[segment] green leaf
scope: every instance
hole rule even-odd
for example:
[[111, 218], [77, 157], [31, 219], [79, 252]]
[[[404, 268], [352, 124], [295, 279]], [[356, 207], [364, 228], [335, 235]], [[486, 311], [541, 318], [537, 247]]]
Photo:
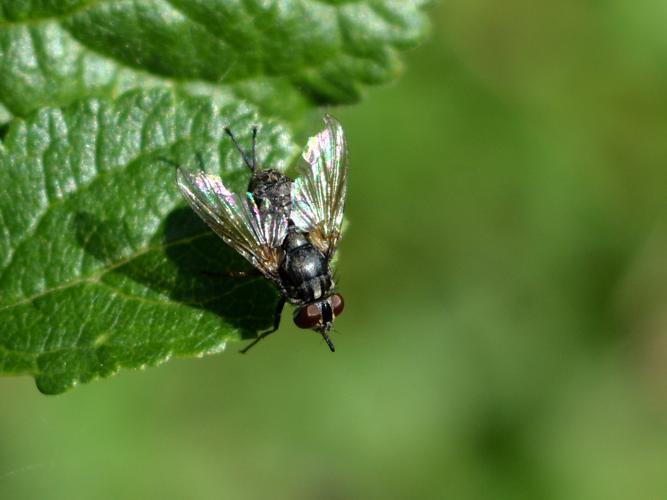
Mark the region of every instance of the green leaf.
[[166, 90], [133, 91], [113, 102], [99, 98], [82, 101], [65, 109], [44, 109], [25, 121], [15, 120], [0, 147], [0, 326], [0, 373], [34, 374], [40, 391], [58, 394], [77, 383], [113, 373], [120, 368], [154, 365], [174, 356], [198, 355], [221, 350], [227, 341], [255, 337], [258, 331], [269, 326], [278, 294], [264, 278], [251, 280], [209, 275], [250, 268], [249, 264], [221, 241], [185, 205], [175, 183], [174, 167], [161, 160], [162, 156], [197, 169], [196, 158], [200, 153], [209, 171], [220, 171], [235, 190], [245, 190], [248, 174], [228, 140], [224, 140], [223, 126], [233, 127], [241, 141], [247, 141], [252, 123], [262, 124], [257, 153], [263, 164], [281, 169], [298, 153], [284, 127], [270, 123], [246, 105], [232, 105], [221, 108], [202, 97], [178, 98]]
[[0, 104], [15, 116], [25, 116], [31, 111], [46, 105], [62, 105], [85, 96], [113, 96], [138, 86], [167, 86], [178, 92], [210, 95], [224, 103], [234, 98], [242, 98], [255, 104], [266, 115], [278, 116], [295, 121], [314, 104], [337, 104], [357, 101], [363, 86], [391, 81], [401, 69], [396, 50], [414, 46], [426, 32], [426, 18], [422, 11], [428, 0], [287, 0], [266, 2], [255, 0], [0, 0]]
[[238, 191], [246, 189], [247, 173], [222, 133], [224, 125], [233, 126], [241, 140], [247, 139], [252, 123], [263, 127], [258, 151], [263, 164], [282, 169], [298, 154], [292, 138], [317, 106], [357, 101], [366, 86], [391, 81], [401, 69], [397, 51], [414, 46], [427, 31], [423, 8], [430, 0], [0, 0], [0, 138], [0, 269], [0, 373], [33, 374], [41, 391], [56, 394], [76, 384], [128, 367], [158, 364], [173, 355], [199, 355], [220, 350], [228, 341], [254, 337], [270, 324], [277, 293], [267, 280], [239, 280], [218, 276], [228, 271], [247, 269], [250, 265], [213, 235], [183, 202], [174, 182], [173, 167], [165, 159], [196, 167], [199, 156]]

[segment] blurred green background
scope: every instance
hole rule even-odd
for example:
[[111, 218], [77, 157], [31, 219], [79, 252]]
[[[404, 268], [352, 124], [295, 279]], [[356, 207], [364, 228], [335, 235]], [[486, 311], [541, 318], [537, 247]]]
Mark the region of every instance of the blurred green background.
[[347, 128], [351, 151], [350, 226], [343, 243], [339, 269], [348, 310], [337, 322], [336, 355], [330, 354], [320, 340], [285, 321], [281, 331], [243, 358], [234, 351], [200, 360], [176, 360], [154, 370], [128, 371], [55, 398], [39, 394], [30, 378], [0, 378], [0, 499], [234, 498], [245, 499], [447, 498], [452, 499], [667, 499], [667, 34], [667, 2], [654, 0], [632, 3], [620, 0], [547, 2], [470, 0], [442, 3], [433, 10], [433, 37], [423, 47], [406, 55], [406, 75], [395, 85], [371, 91], [362, 105], [334, 111]]

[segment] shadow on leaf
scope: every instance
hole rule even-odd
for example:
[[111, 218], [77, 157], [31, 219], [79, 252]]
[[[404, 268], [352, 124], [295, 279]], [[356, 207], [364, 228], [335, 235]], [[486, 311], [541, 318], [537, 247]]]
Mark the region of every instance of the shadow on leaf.
[[0, 141], [4, 140], [9, 130], [9, 126], [10, 126], [9, 122], [1, 124], [0, 125]]
[[231, 329], [237, 329], [242, 339], [255, 338], [260, 331], [270, 328], [279, 293], [270, 282], [262, 277], [254, 278], [237, 278], [229, 276], [228, 272], [248, 270], [252, 266], [218, 237], [188, 208], [178, 208], [171, 212], [147, 249], [133, 251], [125, 239], [131, 232], [123, 219], [103, 220], [87, 212], [78, 212], [74, 221], [77, 240], [87, 253], [105, 264], [108, 270], [99, 278], [126, 294], [137, 293], [136, 283], [147, 288], [172, 301], [215, 313], [229, 329], [221, 329], [221, 336], [227, 336]]

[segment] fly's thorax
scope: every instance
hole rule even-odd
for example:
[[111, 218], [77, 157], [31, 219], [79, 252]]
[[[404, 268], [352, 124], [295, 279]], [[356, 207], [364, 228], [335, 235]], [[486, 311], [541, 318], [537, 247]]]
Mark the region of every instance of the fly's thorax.
[[333, 283], [329, 265], [328, 258], [323, 254], [308, 240], [307, 235], [291, 230], [282, 245], [285, 255], [279, 271], [282, 281], [291, 292], [291, 297], [301, 302], [310, 302], [328, 296], [333, 287]]
[[295, 230], [293, 225], [289, 230], [287, 235], [282, 245], [283, 250], [288, 253], [293, 252], [298, 249], [303, 247], [312, 246], [308, 237], [304, 234]]
[[332, 289], [332, 281], [328, 274], [323, 274], [302, 283], [298, 288], [299, 294], [302, 299], [309, 301], [321, 299], [322, 297], [327, 295]]
[[281, 267], [280, 272], [281, 278], [285, 287], [289, 292], [289, 300], [295, 303], [305, 303], [314, 301], [326, 296], [333, 290], [333, 282], [330, 271], [318, 264], [313, 265], [293, 266], [285, 266]]

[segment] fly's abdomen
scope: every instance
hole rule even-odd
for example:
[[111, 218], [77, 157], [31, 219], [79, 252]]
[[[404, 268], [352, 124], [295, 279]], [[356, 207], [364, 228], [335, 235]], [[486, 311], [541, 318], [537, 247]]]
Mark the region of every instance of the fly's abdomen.
[[248, 187], [248, 191], [252, 193], [254, 198], [258, 205], [274, 213], [280, 214], [288, 219], [291, 209], [291, 191], [292, 179], [275, 170], [270, 169], [268, 170], [258, 171], [253, 174]]

